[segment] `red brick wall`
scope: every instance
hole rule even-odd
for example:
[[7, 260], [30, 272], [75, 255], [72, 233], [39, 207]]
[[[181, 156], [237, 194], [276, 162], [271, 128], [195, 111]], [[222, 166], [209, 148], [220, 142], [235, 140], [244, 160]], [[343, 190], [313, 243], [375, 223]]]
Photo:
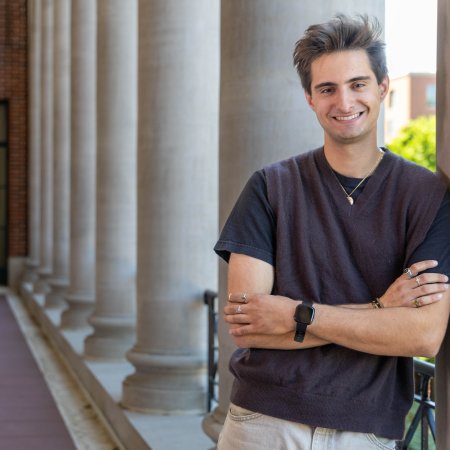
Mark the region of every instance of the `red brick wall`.
[[9, 146], [8, 199], [8, 256], [27, 256], [27, 218], [28, 214], [27, 193], [27, 91], [27, 0], [0, 0], [0, 99], [9, 101], [9, 123], [8, 142]]

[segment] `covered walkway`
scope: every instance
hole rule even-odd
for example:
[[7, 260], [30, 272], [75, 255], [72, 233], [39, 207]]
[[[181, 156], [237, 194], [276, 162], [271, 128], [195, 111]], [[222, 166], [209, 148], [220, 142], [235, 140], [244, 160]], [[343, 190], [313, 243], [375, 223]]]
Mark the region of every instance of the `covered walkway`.
[[0, 439], [1, 449], [28, 450], [70, 450], [75, 449], [118, 450], [122, 449], [108, 430], [87, 396], [80, 388], [74, 378], [67, 370], [62, 361], [50, 346], [48, 341], [30, 318], [19, 299], [10, 292], [2, 291], [0, 295]]

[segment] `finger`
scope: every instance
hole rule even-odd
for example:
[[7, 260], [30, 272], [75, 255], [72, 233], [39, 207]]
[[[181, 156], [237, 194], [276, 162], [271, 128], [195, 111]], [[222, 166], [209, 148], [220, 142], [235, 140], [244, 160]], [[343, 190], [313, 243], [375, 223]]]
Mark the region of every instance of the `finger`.
[[245, 292], [241, 292], [243, 293], [229, 293], [228, 297], [228, 301], [232, 303], [248, 303], [248, 299], [249, 295]]
[[229, 329], [229, 334], [233, 336], [242, 336], [246, 335], [251, 334], [253, 329], [252, 326], [247, 324], [242, 326]]
[[229, 304], [225, 306], [223, 310], [226, 315], [231, 315], [242, 314], [246, 313], [244, 311], [244, 304], [242, 303], [229, 303]]
[[232, 315], [225, 315], [223, 320], [229, 324], [247, 324], [249, 323], [249, 319], [248, 317], [241, 314], [236, 314]]
[[[414, 277], [418, 274], [423, 271], [437, 266], [438, 262], [435, 260], [425, 260], [412, 264], [409, 268], [411, 273], [406, 273], [406, 275], [410, 278]], [[407, 271], [408, 268], [404, 270]]]
[[443, 294], [441, 293], [434, 293], [436, 294], [422, 296], [412, 300], [410, 303], [411, 308], [412, 307], [417, 308], [429, 305], [435, 303], [443, 299]]
[[415, 295], [415, 297], [420, 297], [426, 295], [430, 295], [438, 293], [441, 293], [449, 289], [447, 284], [439, 283], [433, 283], [431, 284], [427, 284], [419, 286], [421, 287], [416, 287], [413, 292]]
[[423, 274], [418, 275], [413, 279], [416, 284], [418, 284], [417, 283], [421, 285], [425, 284], [436, 283], [445, 283], [448, 281], [448, 277], [445, 275], [437, 273], [425, 273]]

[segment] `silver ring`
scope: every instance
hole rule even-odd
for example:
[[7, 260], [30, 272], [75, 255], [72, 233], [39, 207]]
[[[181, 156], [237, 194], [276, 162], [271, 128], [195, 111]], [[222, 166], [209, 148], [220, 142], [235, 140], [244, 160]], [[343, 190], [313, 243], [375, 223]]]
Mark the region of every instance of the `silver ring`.
[[241, 305], [238, 305], [236, 308], [236, 314], [240, 314], [243, 313], [242, 308], [241, 310]]
[[241, 300], [245, 303], [247, 303], [247, 293], [242, 293], [241, 296]]
[[420, 279], [418, 275], [416, 278], [415, 276], [415, 280], [416, 282], [418, 287], [422, 286], [421, 285], [420, 283]]
[[414, 276], [410, 268], [409, 267], [405, 269], [404, 268], [404, 272], [410, 279], [414, 277]]
[[228, 301], [231, 301], [231, 294], [232, 296], [231, 291], [228, 295]]
[[413, 302], [416, 308], [419, 308], [421, 306], [420, 303], [420, 299], [416, 298]]

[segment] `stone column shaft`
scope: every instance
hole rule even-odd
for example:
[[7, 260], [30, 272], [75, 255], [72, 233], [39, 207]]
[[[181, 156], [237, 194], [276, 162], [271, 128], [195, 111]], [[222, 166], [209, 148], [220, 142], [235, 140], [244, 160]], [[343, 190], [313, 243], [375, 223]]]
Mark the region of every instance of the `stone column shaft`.
[[40, 198], [40, 234], [39, 265], [38, 272], [39, 278], [34, 285], [35, 293], [48, 293], [48, 286], [46, 281], [51, 274], [52, 270], [53, 246], [53, 135], [53, 0], [42, 0], [42, 21], [41, 92], [41, 168], [40, 179], [41, 183]]
[[[323, 143], [323, 132], [306, 102], [300, 81], [293, 66], [292, 55], [295, 44], [309, 25], [326, 21], [336, 14], [335, 3], [326, 0], [284, 1], [262, 0], [221, 0], [221, 66], [219, 190], [219, 222], [222, 227], [251, 173], [269, 163], [313, 149]], [[235, 347], [228, 334], [228, 327], [220, 318], [219, 323], [219, 405], [203, 422], [204, 431], [216, 441], [228, 408], [231, 389], [233, 379], [228, 369], [229, 359]], [[384, 23], [384, 0], [366, 1], [342, 0], [337, 7], [339, 12], [354, 14], [356, 9], [377, 17]], [[227, 298], [227, 265], [221, 261], [219, 273], [219, 312], [223, 311]]]
[[[450, 0], [438, 0], [437, 55], [437, 103], [436, 107], [437, 119], [437, 160], [438, 170], [450, 186], [450, 131], [449, 127], [450, 119], [450, 6]], [[450, 329], [448, 329], [436, 361], [436, 435], [436, 449], [450, 449], [450, 434], [448, 426], [450, 422]]]
[[85, 355], [95, 357], [122, 358], [134, 341], [135, 329], [136, 241], [136, 170], [137, 122], [137, 0], [99, 0], [97, 4], [98, 11], [97, 34], [97, 127], [96, 248], [96, 298], [95, 311], [89, 320], [95, 332], [85, 340]]
[[41, 97], [41, 51], [42, 29], [41, 0], [34, 0], [29, 3], [29, 111], [29, 188], [28, 201], [29, 199], [28, 219], [28, 226], [29, 230], [28, 234], [29, 244], [28, 258], [25, 264], [25, 271], [23, 275], [23, 281], [30, 282], [35, 282], [37, 279], [37, 273], [35, 272], [39, 265], [40, 216], [41, 184], [40, 180], [41, 170], [41, 132], [40, 119]]
[[61, 327], [72, 328], [87, 326], [87, 318], [93, 312], [95, 293], [95, 209], [96, 153], [96, 2], [89, 0], [72, 0], [71, 30], [71, 160], [70, 261], [70, 284], [65, 298], [69, 306], [64, 312], [61, 318]]
[[139, 81], [138, 212], [138, 305], [139, 309], [137, 342], [127, 357], [137, 370], [124, 381], [123, 403], [127, 408], [164, 413], [173, 412], [196, 413], [206, 410], [206, 314], [203, 302], [203, 291], [217, 283], [216, 260], [212, 251], [217, 229], [217, 159], [219, 2], [215, 0], [144, 0], [139, 2]]
[[69, 271], [69, 219], [70, 199], [69, 195], [70, 189], [70, 0], [57, 0], [54, 5], [54, 56], [53, 75], [53, 154], [54, 166], [53, 179], [53, 253], [52, 274], [48, 281], [51, 290], [46, 297], [45, 307], [51, 307], [64, 306], [63, 294], [67, 288]]

